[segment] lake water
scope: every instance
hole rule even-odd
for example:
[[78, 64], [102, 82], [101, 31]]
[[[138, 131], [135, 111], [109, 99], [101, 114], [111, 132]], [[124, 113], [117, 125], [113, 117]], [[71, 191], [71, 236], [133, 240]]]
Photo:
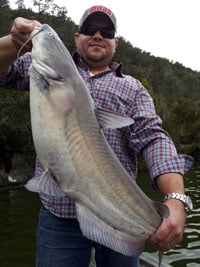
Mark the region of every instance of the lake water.
[[[182, 242], [163, 256], [163, 261], [170, 266], [177, 267], [200, 267], [200, 164], [198, 163], [193, 166], [193, 167], [185, 177], [186, 194], [190, 195], [192, 199], [194, 207], [194, 211], [188, 216], [185, 229], [184, 236]], [[145, 253], [148, 257], [152, 257], [156, 258], [158, 253]]]
[[[35, 239], [38, 216], [40, 206], [40, 202], [37, 194], [31, 193], [22, 188], [20, 189], [15, 189], [4, 191], [0, 191], [0, 267], [34, 267], [35, 249]], [[186, 176], [185, 179], [186, 191], [192, 198], [194, 205], [194, 212], [188, 216], [184, 237], [182, 242], [169, 252], [164, 255], [163, 260], [168, 266], [181, 267], [196, 267], [200, 266], [200, 164], [196, 164]], [[150, 252], [145, 252], [146, 256], [157, 260], [157, 253], [148, 251]], [[149, 181], [145, 181], [144, 189], [147, 193], [152, 195], [152, 191], [145, 189], [152, 187], [148, 185]], [[146, 173], [142, 173], [139, 180], [144, 179], [141, 176], [146, 176]]]

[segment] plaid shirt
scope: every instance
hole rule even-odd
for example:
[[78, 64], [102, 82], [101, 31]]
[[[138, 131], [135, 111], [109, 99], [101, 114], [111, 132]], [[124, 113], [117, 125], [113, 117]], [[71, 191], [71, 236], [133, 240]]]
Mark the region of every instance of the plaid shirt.
[[[138, 153], [142, 154], [148, 168], [153, 184], [154, 178], [162, 174], [172, 172], [183, 174], [188, 171], [191, 166], [193, 161], [191, 157], [186, 155], [178, 155], [175, 147], [170, 137], [162, 128], [162, 121], [156, 114], [152, 99], [146, 90], [139, 81], [132, 77], [127, 75], [123, 75], [121, 71], [121, 65], [117, 63], [111, 63], [109, 71], [95, 75], [91, 75], [88, 70], [87, 66], [82, 60], [78, 53], [74, 53], [74, 59], [80, 73], [88, 87], [95, 102], [97, 107], [102, 107], [130, 117], [134, 119], [135, 123], [131, 126], [120, 129], [106, 129], [104, 133], [110, 145], [121, 162], [133, 179], [137, 178], [137, 162], [136, 157]], [[27, 53], [16, 61], [7, 72], [0, 74], [0, 87], [10, 89], [25, 90], [29, 90], [29, 79], [28, 70], [31, 63], [31, 54]], [[73, 200], [66, 197], [61, 193], [61, 197], [52, 197], [40, 192], [40, 197], [43, 204], [50, 212], [59, 217], [72, 218], [76, 217], [75, 205]], [[36, 159], [36, 175], [42, 172], [42, 168]]]

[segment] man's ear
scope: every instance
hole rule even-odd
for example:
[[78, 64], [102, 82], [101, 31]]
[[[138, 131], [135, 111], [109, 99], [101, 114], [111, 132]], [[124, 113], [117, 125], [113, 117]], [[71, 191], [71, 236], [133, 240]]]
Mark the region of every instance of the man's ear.
[[74, 32], [74, 38], [76, 46], [80, 35], [77, 31], [75, 34]]
[[117, 48], [119, 43], [119, 39], [117, 38], [115, 38], [115, 48]]

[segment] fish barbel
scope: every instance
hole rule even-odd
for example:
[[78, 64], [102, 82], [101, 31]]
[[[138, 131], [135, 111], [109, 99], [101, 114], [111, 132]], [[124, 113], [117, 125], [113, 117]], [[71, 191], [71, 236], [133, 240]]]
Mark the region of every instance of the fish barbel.
[[88, 89], [80, 75], [69, 52], [56, 33], [50, 26], [45, 24], [32, 33], [32, 65], [30, 69], [30, 101], [32, 132], [34, 144], [37, 156], [44, 170], [43, 174], [30, 180], [26, 186], [30, 191], [43, 192], [49, 195], [55, 195], [59, 194], [53, 185], [56, 181], [63, 194], [75, 201], [77, 216], [83, 235], [90, 239], [108, 247], [125, 255], [139, 255], [144, 249], [146, 240], [154, 233], [161, 223], [163, 217], [169, 216], [169, 210], [164, 204], [153, 201], [144, 193], [130, 176], [117, 158], [103, 134], [102, 127], [113, 128], [125, 127], [135, 122], [131, 119], [100, 108], [96, 108]]

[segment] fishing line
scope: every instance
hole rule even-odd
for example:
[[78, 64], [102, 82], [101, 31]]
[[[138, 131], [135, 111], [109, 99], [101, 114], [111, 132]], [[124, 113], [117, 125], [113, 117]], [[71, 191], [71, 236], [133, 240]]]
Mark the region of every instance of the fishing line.
[[23, 49], [28, 43], [29, 42], [34, 38], [32, 37], [35, 37], [40, 31], [41, 33], [42, 28], [41, 30], [42, 25], [41, 27], [37, 28], [39, 27], [35, 27], [33, 30], [33, 31], [38, 28], [38, 31], [28, 38], [20, 48], [17, 54], [17, 58], [19, 58], [21, 53]]

